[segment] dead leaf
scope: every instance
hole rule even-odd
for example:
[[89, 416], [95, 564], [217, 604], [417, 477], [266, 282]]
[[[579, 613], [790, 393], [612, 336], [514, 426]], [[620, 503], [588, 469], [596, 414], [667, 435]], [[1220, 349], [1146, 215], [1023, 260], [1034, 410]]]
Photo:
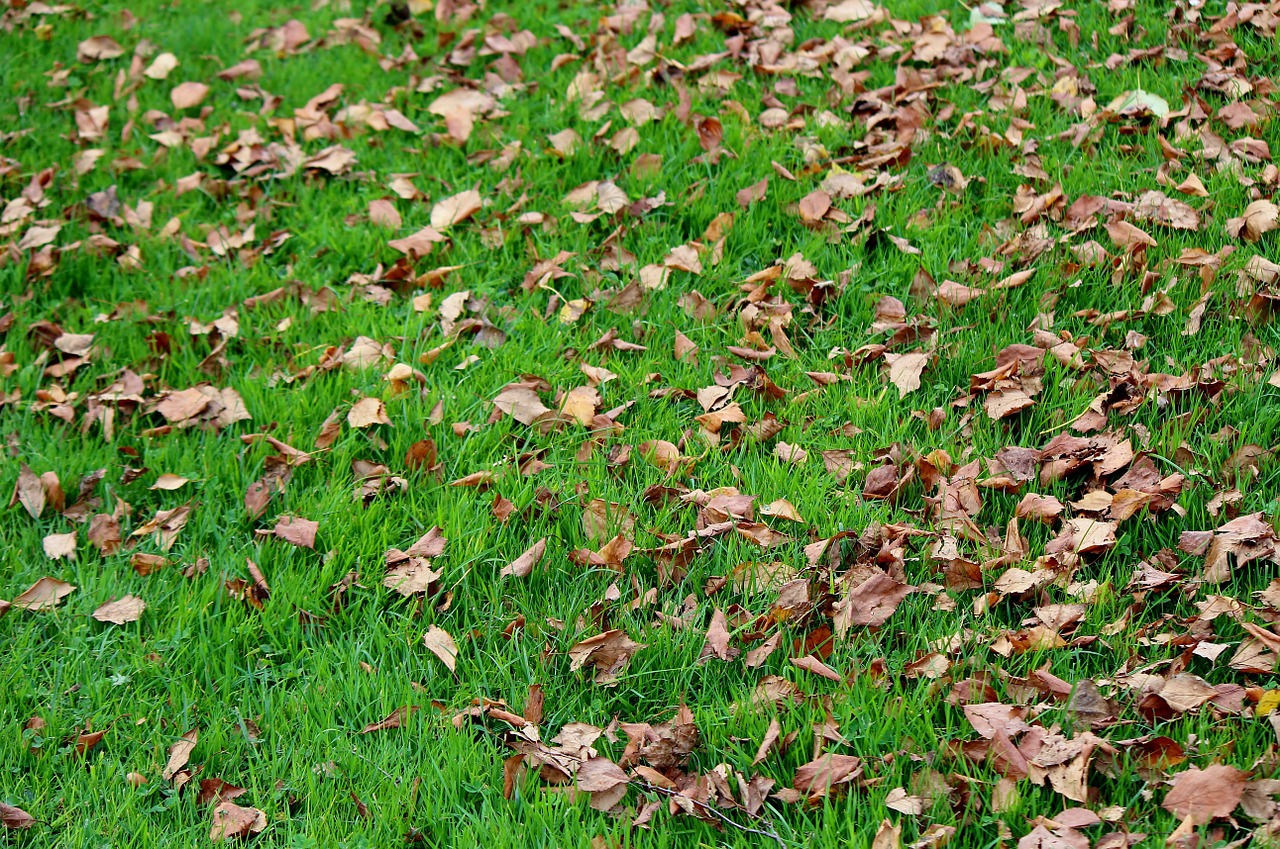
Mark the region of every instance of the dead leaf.
[[1163, 808], [1196, 825], [1205, 825], [1217, 818], [1230, 816], [1242, 799], [1246, 785], [1247, 773], [1234, 767], [1219, 764], [1215, 764], [1203, 769], [1192, 767], [1174, 776], [1171, 788], [1162, 802]]
[[180, 84], [171, 90], [170, 97], [175, 109], [182, 110], [200, 105], [206, 98], [210, 90], [208, 86], [202, 83], [188, 81]]
[[56, 608], [62, 600], [75, 590], [75, 586], [52, 577], [42, 577], [26, 590], [14, 598], [11, 603], [15, 607], [32, 611], [44, 611]]
[[419, 710], [419, 705], [408, 705], [397, 708], [383, 720], [368, 724], [361, 729], [359, 733], [363, 735], [379, 731], [397, 729], [402, 728], [410, 717]]
[[502, 568], [498, 577], [511, 577], [524, 578], [530, 575], [545, 553], [547, 540], [544, 538], [535, 543], [515, 560]]
[[430, 221], [431, 227], [438, 231], [443, 231], [470, 218], [483, 207], [483, 201], [480, 194], [477, 190], [471, 189], [442, 199], [433, 206], [430, 215]]
[[452, 636], [442, 628], [432, 625], [424, 635], [423, 640], [425, 646], [444, 663], [451, 673], [455, 671], [458, 652], [458, 648]]
[[24, 810], [20, 808], [0, 802], [0, 824], [7, 829], [17, 830], [33, 828], [38, 821]]
[[192, 729], [183, 734], [180, 739], [171, 745], [167, 762], [161, 777], [166, 781], [170, 781], [182, 770], [187, 766], [193, 751], [198, 742], [199, 734], [198, 729]]
[[100, 606], [93, 612], [92, 617], [99, 622], [121, 625], [139, 620], [146, 606], [144, 601], [139, 597], [132, 595], [126, 595], [118, 599], [107, 602]]
[[922, 372], [931, 360], [931, 355], [924, 352], [912, 352], [903, 354], [885, 353], [884, 358], [889, 367], [889, 379], [898, 389], [900, 398], [904, 398], [908, 394], [921, 386], [921, 380]]
[[391, 422], [387, 415], [385, 405], [378, 399], [370, 397], [363, 397], [353, 405], [347, 416], [347, 422], [351, 427], [359, 429], [366, 428], [375, 424], [391, 425]]
[[1280, 207], [1268, 200], [1256, 200], [1249, 204], [1240, 217], [1228, 219], [1225, 227], [1227, 234], [1235, 238], [1240, 238], [1250, 242], [1257, 242], [1264, 234], [1280, 227]]
[[267, 825], [265, 812], [256, 808], [238, 806], [231, 802], [222, 802], [214, 809], [212, 825], [209, 836], [211, 841], [218, 842], [247, 838], [263, 831]]

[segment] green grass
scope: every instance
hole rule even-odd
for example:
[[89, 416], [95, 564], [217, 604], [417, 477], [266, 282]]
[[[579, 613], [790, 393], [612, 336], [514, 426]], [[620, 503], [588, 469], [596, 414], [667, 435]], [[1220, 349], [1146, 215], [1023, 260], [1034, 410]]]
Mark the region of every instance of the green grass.
[[[557, 54], [578, 52], [554, 25], [588, 38], [610, 9], [596, 5], [491, 3], [467, 23], [420, 15], [412, 27], [388, 26], [385, 4], [368, 9], [381, 40], [370, 56], [352, 44], [281, 56], [257, 50], [264, 74], [256, 83], [294, 111], [336, 81], [345, 88], [330, 112], [364, 101], [388, 102], [423, 133], [353, 128], [349, 138], [299, 142], [306, 153], [347, 145], [358, 157], [351, 176], [302, 174], [281, 180], [243, 180], [213, 163], [216, 153], [250, 127], [275, 142], [259, 100], [242, 100], [215, 72], [245, 58], [243, 42], [255, 30], [297, 17], [315, 39], [366, 9], [234, 2], [114, 2], [25, 20], [17, 8], [0, 28], [0, 199], [9, 202], [48, 167], [47, 205], [1, 240], [0, 311], [16, 318], [0, 341], [15, 371], [0, 379], [0, 492], [18, 481], [20, 460], [38, 474], [54, 471], [73, 500], [83, 474], [107, 469], [96, 495], [108, 513], [124, 502], [132, 509], [121, 522], [124, 537], [160, 509], [195, 505], [168, 556], [175, 562], [144, 578], [130, 567], [132, 552], [161, 553], [151, 536], [104, 557], [87, 541], [86, 528], [48, 509], [35, 521], [20, 506], [0, 513], [0, 598], [13, 598], [45, 574], [78, 589], [55, 610], [0, 616], [0, 797], [41, 820], [31, 831], [0, 831], [0, 845], [185, 846], [206, 842], [211, 810], [161, 779], [169, 745], [198, 726], [197, 779], [215, 777], [249, 789], [237, 802], [263, 809], [269, 824], [255, 844], [281, 847], [398, 846], [409, 833], [434, 846], [749, 845], [769, 841], [662, 809], [647, 832], [530, 778], [504, 799], [501, 731], [456, 730], [449, 719], [477, 698], [524, 710], [531, 683], [545, 691], [541, 737], [549, 741], [565, 723], [664, 722], [683, 703], [694, 713], [702, 738], [687, 767], [691, 775], [723, 765], [791, 787], [796, 769], [813, 758], [813, 726], [829, 720], [847, 742], [827, 749], [866, 759], [866, 785], [812, 806], [769, 799], [764, 812], [785, 846], [868, 846], [885, 816], [901, 822], [905, 844], [937, 824], [957, 828], [953, 845], [988, 848], [1075, 803], [1020, 780], [1017, 803], [997, 813], [990, 802], [999, 771], [949, 754], [948, 746], [978, 738], [960, 708], [944, 700], [955, 681], [988, 675], [1001, 702], [1030, 698], [1008, 680], [1045, 667], [1068, 682], [1095, 679], [1120, 707], [1120, 723], [1099, 733], [1115, 741], [1166, 734], [1186, 748], [1187, 764], [1219, 762], [1274, 775], [1276, 732], [1250, 708], [1238, 716], [1205, 708], [1153, 723], [1118, 673], [1183, 664], [1213, 684], [1274, 687], [1274, 679], [1188, 655], [1183, 637], [1235, 645], [1246, 636], [1229, 616], [1196, 625], [1197, 602], [1225, 594], [1245, 605], [1244, 621], [1265, 625], [1280, 615], [1253, 597], [1277, 572], [1270, 558], [1236, 570], [1230, 583], [1197, 584], [1200, 561], [1175, 550], [1182, 530], [1213, 530], [1215, 493], [1235, 485], [1238, 512], [1274, 514], [1277, 468], [1269, 454], [1233, 479], [1228, 461], [1244, 445], [1272, 448], [1280, 418], [1271, 367], [1238, 369], [1218, 400], [1153, 394], [1133, 414], [1109, 416], [1164, 473], [1188, 474], [1179, 515], [1142, 513], [1122, 523], [1117, 544], [1074, 575], [1109, 586], [1075, 635], [1099, 636], [1085, 647], [1007, 657], [990, 647], [1041, 604], [1073, 601], [1063, 584], [977, 610], [977, 589], [910, 594], [881, 630], [854, 629], [825, 662], [851, 679], [841, 684], [792, 667], [784, 646], [758, 670], [741, 661], [697, 663], [713, 609], [766, 613], [776, 595], [729, 586], [710, 596], [704, 589], [743, 562], [777, 559], [799, 569], [805, 544], [843, 531], [900, 522], [933, 531], [913, 482], [896, 505], [861, 498], [864, 472], [896, 444], [910, 459], [941, 449], [961, 464], [1010, 446], [1042, 447], [1108, 387], [1100, 369], [1072, 372], [1047, 359], [1043, 391], [1024, 414], [997, 421], [950, 406], [997, 352], [1032, 340], [1031, 322], [1053, 312], [1053, 332], [1088, 337], [1088, 351], [1120, 349], [1129, 330], [1148, 337], [1136, 358], [1178, 376], [1222, 355], [1263, 359], [1280, 343], [1273, 324], [1246, 320], [1236, 274], [1253, 255], [1275, 256], [1276, 233], [1241, 242], [1222, 230], [1253, 199], [1276, 190], [1263, 162], [1206, 164], [1198, 141], [1146, 122], [1103, 123], [1081, 146], [1069, 139], [1078, 118], [1048, 97], [1059, 57], [1072, 59], [1100, 107], [1142, 88], [1180, 108], [1212, 45], [1192, 28], [1171, 37], [1161, 4], [1135, 4], [1130, 42], [1102, 3], [1067, 3], [1082, 34], [1078, 53], [1051, 19], [1044, 34], [1006, 22], [982, 79], [996, 88], [945, 81], [924, 99], [928, 120], [893, 188], [835, 204], [854, 220], [874, 205], [874, 227], [909, 239], [918, 256], [883, 239], [803, 227], [794, 206], [830, 173], [830, 160], [859, 153], [868, 116], [823, 73], [773, 77], [727, 57], [716, 67], [742, 74], [726, 98], [686, 80], [692, 113], [719, 116], [727, 155], [717, 165], [703, 155], [693, 128], [680, 123], [679, 92], [640, 73], [604, 88], [615, 106], [643, 96], [671, 113], [641, 128], [636, 149], [622, 156], [590, 139], [617, 110], [586, 118], [564, 95], [582, 60], [550, 70]], [[1077, 267], [1069, 247], [1092, 238], [1117, 254], [1102, 226], [1071, 238], [1048, 218], [1032, 281], [956, 308], [908, 294], [918, 271], [982, 287], [1024, 266], [1000, 245], [1026, 229], [1012, 211], [1020, 185], [1042, 194], [1060, 182], [1068, 204], [1085, 193], [1125, 199], [1202, 178], [1209, 198], [1185, 198], [1202, 212], [1198, 232], [1140, 224], [1158, 239], [1143, 268]], [[741, 388], [736, 396], [750, 423], [772, 413], [781, 432], [718, 450], [700, 444], [695, 401], [650, 392], [710, 386], [740, 343], [742, 280], [799, 252], [840, 289], [812, 315], [781, 280], [771, 292], [794, 306], [788, 335], [798, 355], [762, 364], [788, 395], [778, 402]], [[786, 497], [806, 521], [767, 521], [796, 539], [767, 553], [734, 535], [712, 539], [677, 583], [664, 582], [657, 560], [633, 553], [623, 571], [578, 567], [567, 556], [590, 547], [581, 506], [594, 497], [624, 504], [634, 513], [638, 550], [662, 544], [658, 534], [685, 534], [697, 512], [689, 507], [654, 507], [640, 500], [646, 486], [677, 482], [690, 488], [736, 487], [758, 504]], [[464, 145], [447, 141], [444, 123], [426, 108], [458, 79], [482, 80], [495, 57], [451, 63], [438, 46], [480, 28], [484, 34], [530, 28], [539, 43], [520, 59], [526, 88], [501, 99], [502, 118], [481, 121]], [[112, 437], [81, 425], [90, 397], [122, 376], [143, 374], [147, 396], [204, 382], [235, 388], [253, 417], [219, 431], [184, 428], [148, 437], [157, 415], [119, 414]], [[507, 382], [535, 373], [559, 391], [586, 384], [579, 364], [607, 366], [619, 378], [600, 387], [602, 411], [634, 401], [587, 461], [575, 458], [587, 434], [577, 423], [545, 434], [505, 417], [489, 424], [493, 398]], [[877, 362], [820, 389], [805, 371], [844, 371], [838, 355], [880, 338], [867, 332], [885, 294], [936, 326], [937, 355], [918, 390], [900, 398]], [[385, 245], [428, 224], [433, 202], [474, 186], [490, 204], [415, 267], [462, 266], [429, 290], [432, 307], [415, 311], [412, 283], [375, 302], [352, 277], [390, 268], [400, 256]], [[240, 436], [263, 432], [310, 452], [326, 418], [364, 394], [384, 398], [392, 426], [352, 429], [298, 468], [264, 515], [245, 515], [245, 489], [264, 474], [270, 447]], [[1092, 772], [1090, 808], [1123, 807], [1153, 846], [1178, 824], [1161, 806], [1164, 777], [1123, 747]], [[600, 296], [696, 238], [719, 212], [737, 215], [717, 265], [674, 273], [626, 315], [609, 310]], [[435, 564], [448, 597], [406, 600], [383, 586], [384, 552], [439, 526], [449, 542]], [[147, 111], [173, 112], [169, 89], [187, 79], [207, 82], [213, 153], [200, 161], [187, 146], [163, 151]], [[141, 252], [142, 269], [67, 249], [47, 275], [15, 246], [32, 220], [59, 220], [61, 248], [100, 232]], [[667, 203], [638, 218], [576, 223], [561, 200], [585, 180], [614, 180], [632, 201], [664, 192]], [[571, 670], [567, 650], [607, 626], [645, 644], [612, 688]], [[359, 335], [388, 344], [426, 383], [394, 395], [382, 378], [390, 362], [366, 370], [316, 370], [328, 346], [348, 346]], [[436, 308], [451, 293], [469, 289], [506, 337], [496, 348], [464, 335], [428, 366], [420, 358], [443, 343]], [[175, 216], [192, 242], [206, 242], [208, 229], [290, 237], [250, 262], [197, 248], [194, 259], [160, 229]], [[735, 4], [673, 0], [660, 54], [673, 64], [725, 50], [725, 34], [701, 18], [694, 39], [669, 44], [674, 21], [684, 12], [743, 11]], [[93, 360], [66, 379], [43, 374], [53, 360], [26, 330], [52, 320], [69, 332], [95, 334]], [[573, 325], [556, 319], [560, 299], [543, 289], [525, 292], [523, 276], [538, 261], [569, 250], [563, 297], [598, 301]], [[135, 108], [113, 88], [144, 39], [182, 62], [165, 82], [140, 78]], [[1235, 247], [1214, 279], [1201, 331], [1184, 335], [1188, 312], [1202, 294], [1198, 271], [1173, 262], [1185, 249]], [[92, 222], [80, 203], [115, 185], [121, 202], [155, 204], [150, 231]], [[816, 39], [898, 43], [886, 26], [847, 30], [793, 5], [793, 46]], [[1125, 587], [1142, 559], [1170, 547], [1187, 579], [1138, 601]], [[366, 505], [354, 498], [356, 460], [384, 462], [408, 487]], [[1254, 78], [1279, 66], [1275, 37], [1243, 25], [1230, 31]], [[200, 370], [212, 347], [189, 324], [239, 309], [225, 367]], [[763, 675], [783, 675], [808, 698], [775, 712], [744, 706]], [[254, 535], [286, 513], [319, 521], [314, 551]], [[804, 133], [765, 130], [754, 119], [772, 97], [809, 109]], [[296, 296], [248, 310], [244, 300], [282, 286], [329, 290], [335, 309], [316, 313]], [[227, 594], [251, 558], [270, 581], [271, 596], [260, 611]], [[942, 776], [951, 785], [918, 817], [891, 812], [883, 803]], [[1021, 495], [985, 490], [976, 524], [1000, 537]], [[90, 617], [100, 603], [131, 592], [146, 600], [141, 621], [112, 627]], [[107, 136], [80, 143], [69, 101], [111, 105]], [[673, 482], [638, 447], [666, 439], [698, 460]], [[1005, 69], [1023, 69], [1026, 105], [1016, 120], [990, 103]], [[959, 3], [889, 3], [905, 22], [935, 12], [965, 30], [970, 12]], [[904, 576], [913, 583], [941, 582], [924, 537], [910, 539]], [[1174, 310], [1096, 325], [1088, 312], [1138, 311], [1149, 292], [1167, 289]], [[421, 645], [431, 624], [447, 629], [460, 649], [455, 676]], [[499, 571], [535, 541], [548, 538], [547, 555], [527, 579], [499, 579]], [[938, 645], [953, 665], [941, 682], [904, 675], [904, 667]], [[771, 718], [798, 736], [787, 753], [750, 763]], [[84, 65], [75, 46], [90, 35], [113, 35], [126, 56]], [[867, 91], [895, 84], [898, 54], [859, 63]], [[608, 271], [601, 245], [619, 224], [638, 265]], [[364, 221], [370, 200], [392, 197], [404, 224], [395, 234]], [[838, 484], [822, 467], [820, 451], [846, 448], [861, 466]], [[1165, 44], [1187, 52], [1107, 69], [1110, 54]], [[439, 448], [438, 475], [403, 461], [413, 443], [430, 436]], [[49, 562], [43, 536], [77, 530], [77, 559]], [[1277, 144], [1275, 121], [1246, 130], [1212, 119], [1189, 124]], [[929, 169], [953, 163], [971, 182], [963, 194], [942, 194]], [[1170, 186], [1160, 186], [1161, 134], [1186, 151]], [[677, 301], [692, 288], [717, 305], [717, 318], [693, 320]], [[420, 705], [404, 729], [359, 735], [401, 705]], [[571, 126], [584, 138], [577, 155], [553, 156], [547, 136]], [[505, 173], [480, 163], [485, 153], [519, 141], [524, 150]], [[42, 409], [42, 393], [59, 386], [71, 400], [71, 424]], [[409, 173], [429, 200], [401, 201], [388, 187], [392, 174]], [[648, 347], [643, 353], [589, 349], [607, 330]], [[1061, 703], [1044, 702], [1043, 726], [1080, 730]], [[1057, 532], [1023, 521], [1032, 563]], [[1210, 844], [1246, 836], [1253, 823], [1202, 828]], [[94, 171], [78, 176], [71, 158], [87, 146], [106, 151]], [[770, 178], [766, 200], [741, 210], [735, 193]], [[447, 484], [484, 469], [498, 475], [488, 491]], [[353, 569], [361, 575], [335, 611], [329, 587]], [[800, 469], [774, 456], [773, 441], [810, 452]], [[83, 759], [72, 752], [78, 731], [108, 731]], [[676, 329], [701, 347], [696, 361], [672, 356]], [[631, 166], [642, 153], [662, 156], [661, 173], [637, 177]], [[511, 459], [528, 451], [552, 466], [521, 476]], [[1082, 495], [1080, 478], [1023, 491]], [[168, 472], [191, 479], [177, 492], [148, 489]], [[616, 40], [625, 50], [641, 41], [649, 15]], [[527, 226], [515, 220], [529, 210], [555, 218], [555, 227]], [[507, 523], [492, 518], [495, 493], [516, 504]], [[1035, 152], [1048, 181], [1013, 171]], [[965, 267], [987, 257], [1007, 262], [998, 276]], [[177, 195], [176, 181], [200, 171], [204, 188]], [[813, 123], [824, 108], [849, 121], [847, 129]], [[655, 616], [695, 608], [682, 630]], [[382, 70], [409, 45], [422, 60]], [[600, 753], [617, 760], [625, 742], [599, 741]], [[636, 594], [657, 588], [656, 603], [629, 609]], [[942, 406], [948, 416], [932, 431], [923, 414]], [[165, 333], [171, 349], [158, 356], [147, 337]], [[629, 463], [608, 462], [616, 446], [633, 446]], [[1230, 101], [1198, 90], [1211, 113]], [[1131, 619], [1114, 634], [1105, 629], [1129, 610]]]

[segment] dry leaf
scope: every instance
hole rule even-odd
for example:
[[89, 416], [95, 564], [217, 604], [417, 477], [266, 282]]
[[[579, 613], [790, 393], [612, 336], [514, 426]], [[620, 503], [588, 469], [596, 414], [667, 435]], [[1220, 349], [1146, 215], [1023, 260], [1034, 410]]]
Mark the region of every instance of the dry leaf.
[[543, 538], [534, 544], [517, 558], [502, 568], [498, 577], [516, 577], [521, 578], [528, 577], [532, 572], [534, 568], [540, 561], [545, 553], [547, 540]]
[[446, 631], [432, 624], [424, 635], [423, 640], [425, 646], [442, 661], [451, 672], [455, 671], [458, 652], [458, 648], [452, 636]]
[[136, 621], [140, 618], [146, 606], [144, 601], [139, 597], [132, 595], [126, 595], [118, 599], [110, 601], [100, 606], [93, 612], [92, 617], [99, 622], [109, 623], [120, 625]]
[[222, 802], [214, 809], [212, 825], [209, 836], [211, 841], [220, 842], [246, 838], [259, 833], [266, 828], [267, 820], [264, 812], [256, 808], [238, 806], [231, 802]]

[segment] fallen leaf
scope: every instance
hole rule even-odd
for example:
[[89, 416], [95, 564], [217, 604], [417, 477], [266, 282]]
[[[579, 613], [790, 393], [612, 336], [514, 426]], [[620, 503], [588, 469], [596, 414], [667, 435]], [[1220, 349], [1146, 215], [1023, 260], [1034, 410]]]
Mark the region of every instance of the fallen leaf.
[[0, 802], [0, 824], [6, 828], [16, 830], [33, 828], [38, 821], [23, 809]]
[[209, 93], [209, 87], [203, 83], [187, 81], [180, 84], [172, 89], [170, 93], [170, 98], [175, 108], [180, 110], [195, 107], [202, 103]]
[[921, 380], [922, 372], [931, 360], [931, 355], [923, 352], [913, 352], [904, 354], [885, 353], [884, 358], [889, 367], [889, 379], [898, 389], [900, 398], [904, 398], [908, 394], [921, 386]]
[[139, 620], [146, 606], [142, 599], [133, 595], [126, 595], [118, 599], [107, 602], [100, 606], [93, 612], [92, 617], [99, 622], [121, 625]]
[[1162, 802], [1162, 807], [1185, 820], [1189, 820], [1195, 825], [1204, 825], [1217, 818], [1230, 816], [1242, 799], [1246, 785], [1247, 773], [1231, 766], [1215, 764], [1203, 769], [1192, 767], [1174, 776], [1171, 788]]
[[425, 646], [442, 661], [451, 672], [455, 672], [458, 653], [458, 648], [452, 636], [446, 631], [432, 624], [424, 635], [423, 640]]
[[471, 217], [483, 207], [483, 201], [478, 191], [473, 189], [461, 192], [443, 199], [433, 206], [430, 215], [431, 227], [438, 231], [442, 231]]
[[387, 415], [385, 405], [378, 399], [370, 397], [363, 397], [353, 405], [347, 416], [347, 422], [351, 427], [359, 429], [366, 428], [375, 424], [391, 425], [391, 422]]
[[512, 562], [502, 568], [499, 574], [501, 578], [510, 577], [524, 578], [530, 575], [545, 553], [547, 540], [543, 538], [535, 543]]
[[61, 600], [75, 590], [76, 586], [51, 577], [42, 577], [26, 590], [14, 598], [11, 603], [15, 607], [32, 611], [42, 611], [54, 609], [60, 604]]
[[199, 734], [198, 729], [191, 729], [182, 735], [182, 737], [170, 746], [168, 759], [161, 777], [166, 781], [170, 781], [182, 770], [187, 766], [193, 751], [198, 742]]
[[209, 836], [211, 841], [221, 842], [250, 837], [263, 831], [267, 825], [265, 812], [256, 808], [238, 806], [231, 802], [222, 802], [214, 809], [212, 825]]

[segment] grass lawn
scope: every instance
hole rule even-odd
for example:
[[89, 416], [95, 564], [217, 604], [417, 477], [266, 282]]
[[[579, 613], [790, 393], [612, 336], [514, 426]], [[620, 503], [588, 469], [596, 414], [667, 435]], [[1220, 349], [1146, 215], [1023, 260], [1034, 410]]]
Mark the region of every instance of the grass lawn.
[[0, 17], [0, 489], [14, 498], [0, 518], [0, 846], [159, 847], [246, 840], [271, 847], [485, 846], [1077, 847], [1271, 845], [1280, 840], [1277, 495], [1277, 173], [1278, 8], [1261, 4], [1043, 0], [975, 5], [887, 0], [411, 3], [10, 0]]

